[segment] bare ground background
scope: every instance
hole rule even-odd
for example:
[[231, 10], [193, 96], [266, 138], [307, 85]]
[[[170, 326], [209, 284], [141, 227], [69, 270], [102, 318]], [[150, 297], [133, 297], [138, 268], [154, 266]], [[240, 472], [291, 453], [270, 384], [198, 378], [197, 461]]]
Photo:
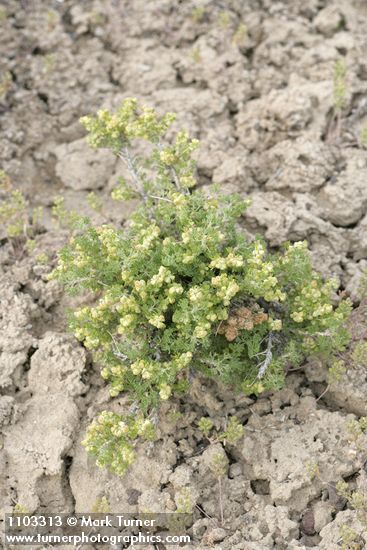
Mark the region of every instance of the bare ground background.
[[[287, 240], [308, 239], [316, 267], [326, 275], [335, 275], [357, 303], [359, 279], [367, 264], [367, 152], [359, 142], [360, 131], [367, 123], [367, 3], [363, 0], [274, 0], [185, 1], [174, 0], [4, 1], [0, 3], [0, 165], [33, 203], [45, 206], [44, 231], [37, 236], [36, 250], [30, 255], [16, 254], [0, 230], [0, 427], [0, 488], [2, 512], [9, 511], [17, 502], [31, 511], [90, 511], [98, 498], [106, 496], [113, 512], [174, 510], [181, 494], [191, 493], [194, 506], [194, 532], [202, 548], [261, 550], [340, 549], [340, 525], [348, 524], [363, 533], [357, 515], [335, 491], [335, 483], [342, 478], [366, 492], [364, 463], [348, 438], [347, 421], [366, 414], [367, 377], [365, 365], [354, 367], [317, 402], [326, 385], [326, 372], [315, 363], [288, 375], [285, 390], [253, 400], [195, 378], [189, 398], [173, 403], [162, 412], [159, 442], [139, 447], [137, 461], [123, 481], [97, 469], [80, 444], [89, 420], [102, 408], [124, 409], [125, 397], [110, 399], [97, 367], [66, 329], [65, 309], [75, 304], [56, 284], [45, 279], [67, 234], [53, 225], [49, 211], [53, 196], [62, 194], [70, 206], [93, 215], [97, 221], [123, 222], [133, 205], [113, 205], [108, 197], [120, 168], [108, 152], [91, 152], [84, 142], [79, 117], [102, 106], [116, 106], [123, 97], [136, 96], [162, 111], [178, 112], [177, 128], [184, 127], [201, 140], [198, 162], [199, 184], [219, 183], [227, 190], [251, 195], [254, 201], [242, 221], [245, 231], [263, 233], [273, 247]], [[208, 413], [222, 428], [228, 415], [236, 414], [245, 425], [245, 437], [236, 445], [218, 449], [228, 460], [228, 475], [223, 479], [224, 525], [219, 524], [218, 485], [209, 468], [213, 448], [207, 446], [194, 423]], [[333, 73], [336, 60], [343, 58], [347, 65], [347, 103], [339, 135], [333, 120]], [[367, 307], [362, 304], [353, 316], [354, 340], [365, 340]], [[84, 198], [91, 189], [108, 201], [102, 215], [89, 210]], [[321, 479], [310, 479], [306, 464], [319, 464]], [[46, 250], [50, 265], [40, 263], [37, 257]], [[361, 548], [367, 547], [365, 531], [361, 536]]]

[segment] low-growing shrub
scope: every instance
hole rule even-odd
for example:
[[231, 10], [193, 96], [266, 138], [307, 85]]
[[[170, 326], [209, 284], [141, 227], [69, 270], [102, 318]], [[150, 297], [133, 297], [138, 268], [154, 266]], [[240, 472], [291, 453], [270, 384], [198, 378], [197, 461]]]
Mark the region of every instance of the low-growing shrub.
[[[195, 373], [219, 380], [250, 395], [277, 389], [283, 385], [285, 367], [298, 365], [310, 354], [320, 354], [326, 358], [345, 347], [349, 339], [344, 324], [352, 306], [346, 299], [334, 307], [330, 298], [338, 283], [333, 280], [323, 281], [312, 265], [306, 242], [286, 243], [280, 252], [270, 252], [260, 236], [250, 242], [238, 226], [238, 220], [250, 202], [237, 195], [223, 195], [216, 185], [207, 190], [196, 189], [195, 166], [192, 155], [199, 143], [180, 131], [169, 144], [163, 139], [175, 116], [170, 113], [160, 118], [153, 109], [139, 106], [135, 99], [126, 99], [115, 113], [104, 110], [82, 119], [91, 147], [108, 147], [125, 163], [129, 176], [121, 181], [113, 192], [115, 200], [141, 198], [141, 203], [123, 228], [106, 224], [96, 227], [84, 221], [81, 229], [60, 252], [58, 265], [52, 275], [74, 292], [93, 291], [96, 297], [95, 305], [82, 307], [73, 313], [70, 324], [76, 336], [103, 364], [102, 377], [109, 381], [111, 396], [128, 391], [134, 411], [130, 420], [117, 414], [104, 412], [91, 426], [85, 441], [87, 449], [95, 455], [98, 463], [122, 474], [133, 459], [133, 449], [137, 436], [153, 438], [151, 416], [161, 401], [186, 392]], [[148, 141], [150, 150], [144, 159], [133, 155], [135, 140]]]

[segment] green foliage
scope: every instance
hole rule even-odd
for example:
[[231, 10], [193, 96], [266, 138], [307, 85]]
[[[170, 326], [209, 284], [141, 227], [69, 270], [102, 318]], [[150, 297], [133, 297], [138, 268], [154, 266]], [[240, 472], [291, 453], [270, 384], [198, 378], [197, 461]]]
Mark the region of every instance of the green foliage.
[[347, 525], [343, 524], [340, 528], [340, 535], [342, 544], [341, 545], [341, 550], [363, 550], [364, 544], [362, 540], [361, 535], [357, 533], [355, 529]]
[[221, 11], [218, 15], [217, 21], [219, 26], [224, 29], [227, 29], [229, 26], [231, 21], [230, 14], [228, 11]]
[[203, 417], [198, 421], [198, 426], [199, 430], [203, 433], [204, 437], [209, 438], [210, 433], [213, 428], [213, 424], [212, 420], [208, 417]]
[[13, 514], [28, 514], [30, 513], [28, 509], [26, 507], [19, 503], [16, 503], [14, 507], [13, 508]]
[[220, 478], [225, 476], [227, 472], [228, 468], [228, 460], [224, 453], [219, 452], [214, 454], [210, 463], [209, 466], [210, 471], [212, 472], [215, 477]]
[[361, 131], [360, 133], [359, 140], [362, 147], [367, 147], [367, 126], [365, 126]]
[[201, 63], [202, 59], [201, 57], [200, 48], [198, 47], [194, 47], [191, 52], [191, 56], [193, 60], [196, 64]]
[[153, 425], [150, 420], [142, 417], [142, 415], [121, 415], [112, 412], [104, 411], [94, 420], [89, 429], [83, 444], [90, 453], [96, 457], [96, 464], [100, 467], [106, 467], [112, 472], [122, 476], [130, 465], [131, 465], [135, 457], [134, 447], [138, 438], [153, 441], [155, 438], [155, 433]]
[[101, 212], [103, 204], [101, 200], [94, 192], [90, 192], [87, 196], [87, 201], [90, 207], [97, 212]]
[[203, 6], [199, 6], [197, 7], [196, 7], [192, 10], [191, 15], [192, 20], [195, 24], [198, 23], [204, 18], [205, 14], [205, 9]]
[[192, 525], [192, 515], [196, 502], [192, 489], [188, 485], [180, 488], [175, 492], [174, 498], [176, 506], [175, 514], [167, 514], [167, 524], [166, 526], [170, 532], [177, 534], [181, 533], [191, 525]]
[[233, 41], [238, 47], [242, 47], [245, 45], [248, 34], [247, 26], [243, 23], [239, 23], [233, 35]]
[[92, 507], [92, 513], [106, 513], [110, 512], [110, 506], [108, 500], [106, 496], [101, 496], [103, 497], [98, 497]]
[[193, 495], [190, 487], [181, 487], [175, 495], [176, 509], [176, 513], [183, 514], [190, 514], [193, 512], [194, 504], [195, 504]]
[[48, 264], [50, 259], [47, 253], [43, 252], [36, 256], [36, 260], [39, 265], [46, 265]]
[[347, 426], [347, 430], [352, 441], [356, 442], [366, 433], [367, 429], [367, 417], [362, 417], [357, 420], [353, 420], [349, 422]]
[[56, 57], [54, 53], [49, 53], [45, 55], [44, 55], [42, 59], [43, 63], [43, 74], [46, 75], [50, 75], [50, 73], [54, 70], [56, 61]]
[[36, 232], [42, 216], [42, 208], [38, 208], [30, 209], [28, 202], [22, 192], [14, 188], [8, 175], [2, 170], [0, 170], [0, 223], [5, 229], [6, 234], [9, 239], [27, 242], [29, 244]]
[[310, 480], [314, 480], [316, 478], [320, 478], [320, 472], [319, 467], [317, 463], [307, 463], [306, 466], [306, 470], [310, 478]]
[[243, 436], [244, 430], [243, 426], [239, 422], [236, 416], [229, 417], [228, 423], [226, 429], [222, 432], [215, 432], [210, 436], [214, 426], [213, 421], [208, 417], [202, 417], [198, 422], [198, 427], [205, 437], [213, 443], [218, 441], [233, 444], [239, 439]]
[[328, 374], [328, 384], [338, 383], [346, 372], [346, 368], [345, 363], [343, 360], [339, 359], [334, 361], [333, 361], [329, 369]]
[[[120, 182], [114, 194], [115, 199], [139, 197], [142, 202], [123, 229], [108, 224], [94, 227], [86, 220], [65, 220], [80, 229], [60, 252], [58, 265], [52, 276], [75, 292], [95, 291], [96, 303], [75, 311], [71, 319], [71, 328], [88, 349], [92, 350], [103, 364], [102, 376], [109, 381], [112, 396], [126, 390], [145, 414], [175, 393], [180, 394], [189, 388], [191, 373], [195, 371], [253, 394], [281, 387], [286, 364], [299, 365], [306, 355], [318, 354], [327, 359], [345, 348], [349, 338], [344, 323], [352, 307], [346, 299], [334, 308], [330, 296], [338, 284], [332, 280], [324, 282], [313, 268], [306, 242], [287, 243], [281, 253], [269, 253], [262, 238], [250, 243], [238, 229], [238, 220], [250, 202], [236, 195], [223, 195], [215, 185], [207, 192], [195, 189], [195, 164], [191, 156], [199, 143], [180, 131], [171, 143], [163, 143], [164, 134], [174, 119], [171, 113], [160, 118], [153, 109], [139, 106], [135, 99], [126, 99], [115, 114], [105, 110], [81, 120], [89, 132], [88, 141], [94, 147], [109, 147], [124, 161], [129, 176]], [[99, 456], [99, 447], [109, 448], [109, 437], [113, 439], [112, 447], [115, 453], [120, 442], [104, 424], [96, 423], [89, 434], [87, 447], [98, 456], [99, 463], [110, 464], [115, 460], [111, 454], [107, 460]], [[135, 140], [149, 141], [150, 151], [144, 159], [133, 155]], [[54, 209], [61, 219], [69, 218], [61, 202]], [[128, 456], [121, 467], [118, 463], [111, 469], [122, 472], [131, 461]]]
[[239, 422], [236, 416], [232, 416], [229, 420], [226, 430], [219, 435], [219, 440], [225, 443], [234, 444], [243, 436], [244, 432], [244, 428]]
[[2, 24], [5, 20], [6, 22], [7, 16], [7, 12], [5, 8], [4, 7], [0, 7], [0, 24]]
[[[357, 511], [357, 517], [365, 530], [367, 526], [367, 496], [364, 490], [363, 484], [355, 490], [351, 489], [347, 482], [341, 480], [336, 485], [336, 489], [339, 495], [345, 498], [351, 508]], [[366, 439], [367, 429], [367, 417], [362, 417], [357, 420], [353, 420], [347, 423], [347, 428], [349, 439], [358, 453], [363, 464], [365, 460]], [[362, 537], [353, 530], [350, 530], [348, 526], [344, 525], [341, 528], [341, 534], [343, 543], [342, 548], [349, 549], [359, 548], [361, 549], [365, 547], [362, 541]]]
[[59, 196], [54, 198], [52, 209], [52, 214], [54, 218], [56, 223], [62, 228], [66, 228], [72, 231], [78, 230], [82, 230], [90, 225], [88, 218], [80, 216], [76, 211], [70, 210], [65, 206], [65, 199], [61, 196]]
[[351, 355], [351, 358], [355, 366], [361, 367], [365, 367], [367, 364], [367, 342], [363, 341], [360, 341], [356, 343], [356, 344]]
[[336, 489], [338, 494], [347, 500], [349, 504], [352, 508], [358, 512], [358, 515], [362, 521], [365, 521], [367, 509], [367, 501], [366, 496], [362, 492], [357, 490], [353, 491], [349, 488], [348, 484], [344, 481], [339, 481], [336, 485]]
[[[139, 109], [137, 101], [134, 97], [125, 100], [120, 108], [113, 114], [105, 109], [99, 111], [96, 117], [88, 116], [83, 117], [81, 121], [89, 133], [87, 140], [92, 147], [104, 147], [111, 148], [115, 153], [120, 154], [122, 149], [130, 144], [132, 139], [140, 138], [157, 144], [175, 118], [175, 116], [170, 112], [160, 119], [154, 109], [145, 106]], [[180, 162], [184, 159], [176, 159]]]
[[9, 71], [5, 71], [0, 77], [0, 98], [5, 97], [11, 86], [12, 80], [12, 76], [10, 72]]
[[340, 59], [335, 63], [334, 70], [334, 78], [333, 93], [334, 109], [336, 113], [340, 113], [346, 105], [347, 84], [346, 82], [347, 72], [347, 68], [344, 59]]

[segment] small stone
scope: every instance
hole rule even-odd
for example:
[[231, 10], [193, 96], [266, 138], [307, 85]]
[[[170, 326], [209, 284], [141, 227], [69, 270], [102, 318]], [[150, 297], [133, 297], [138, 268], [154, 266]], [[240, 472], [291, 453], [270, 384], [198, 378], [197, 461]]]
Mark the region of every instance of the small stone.
[[192, 529], [193, 529], [193, 533], [195, 538], [200, 539], [202, 538], [207, 528], [209, 521], [207, 518], [202, 518], [195, 522]]
[[320, 501], [315, 504], [313, 508], [314, 520], [314, 527], [316, 532], [319, 533], [326, 525], [332, 521], [332, 516], [334, 509], [331, 504], [327, 502]]
[[307, 509], [303, 515], [301, 522], [301, 531], [307, 535], [313, 535], [315, 532], [315, 520], [314, 513], [312, 509]]
[[344, 19], [343, 15], [339, 10], [337, 6], [333, 5], [328, 5], [325, 9], [321, 10], [315, 19], [314, 22], [316, 29], [321, 33], [329, 37], [333, 35], [336, 31], [340, 29], [343, 24]]
[[205, 536], [205, 540], [208, 544], [212, 544], [216, 542], [220, 542], [223, 541], [226, 536], [226, 531], [222, 528], [215, 528], [208, 532]]
[[242, 474], [242, 467], [240, 463], [233, 463], [235, 464], [231, 464], [229, 470], [229, 477], [232, 478], [237, 477]]
[[169, 480], [175, 488], [176, 487], [184, 487], [184, 486], [189, 484], [192, 476], [192, 470], [187, 465], [183, 464], [179, 466], [178, 466], [169, 478]]
[[228, 459], [226, 454], [221, 444], [216, 443], [209, 446], [202, 454], [200, 458], [200, 463], [199, 470], [202, 475], [207, 475], [210, 471], [214, 476], [222, 475], [224, 471], [228, 468]]
[[127, 500], [128, 504], [132, 505], [136, 505], [138, 503], [138, 499], [142, 492], [135, 489], [129, 489], [126, 491], [128, 499]]

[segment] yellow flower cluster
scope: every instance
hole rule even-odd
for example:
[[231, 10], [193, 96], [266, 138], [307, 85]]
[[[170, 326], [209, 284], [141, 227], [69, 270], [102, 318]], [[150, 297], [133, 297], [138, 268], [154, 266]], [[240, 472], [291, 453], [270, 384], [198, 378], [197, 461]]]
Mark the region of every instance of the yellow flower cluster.
[[[319, 320], [322, 326], [326, 324], [326, 319], [333, 311], [333, 307], [329, 299], [330, 293], [335, 287], [335, 280], [332, 279], [325, 283], [322, 283], [320, 279], [312, 279], [311, 281], [306, 283], [299, 291], [298, 295], [294, 299], [294, 303], [295, 311], [291, 313], [291, 317], [296, 323], [300, 323], [307, 321]], [[339, 314], [336, 311], [335, 315], [337, 318], [341, 318]], [[315, 276], [318, 274], [314, 273], [312, 274]]]
[[160, 152], [160, 158], [163, 163], [169, 166], [172, 166], [177, 160], [174, 154], [170, 149], [171, 148], [166, 148]]
[[182, 285], [176, 283], [169, 287], [167, 291], [168, 299], [170, 303], [174, 303], [176, 300], [176, 298], [177, 296], [182, 294], [184, 290]]
[[160, 228], [156, 225], [152, 224], [150, 228], [142, 230], [139, 236], [139, 241], [135, 245], [136, 249], [142, 251], [146, 251], [152, 248], [154, 242], [160, 234]]
[[160, 365], [152, 361], [147, 360], [143, 359], [140, 359], [131, 364], [130, 368], [133, 374], [137, 376], [141, 376], [142, 379], [151, 379], [155, 373], [159, 370]]
[[163, 314], [159, 314], [154, 316], [149, 319], [148, 320], [149, 323], [159, 329], [165, 328], [165, 319]]
[[231, 300], [239, 291], [240, 287], [234, 279], [230, 277], [225, 273], [215, 277], [212, 277], [211, 282], [213, 287], [217, 288], [216, 294], [222, 301], [225, 306], [228, 306]]
[[281, 331], [283, 326], [282, 324], [282, 320], [280, 319], [274, 319], [270, 318], [269, 321], [268, 320], [270, 330], [275, 331]]
[[107, 258], [111, 259], [115, 258], [118, 251], [118, 247], [119, 243], [118, 234], [114, 228], [106, 225], [101, 226], [96, 228], [99, 239], [102, 244], [106, 249], [107, 253]]
[[115, 113], [111, 113], [106, 109], [99, 110], [96, 117], [86, 116], [80, 119], [81, 122], [89, 132], [88, 139], [89, 144], [93, 147], [108, 147], [117, 152], [132, 139], [137, 138], [142, 138], [152, 142], [157, 142], [160, 137], [174, 121], [175, 117], [174, 113], [168, 113], [164, 116], [159, 118], [156, 112], [152, 108], [145, 106], [139, 107], [136, 98], [126, 98], [121, 106]]
[[200, 302], [204, 297], [203, 291], [197, 286], [195, 286], [191, 288], [190, 289], [188, 293], [188, 294], [190, 301], [195, 303]]
[[226, 257], [218, 257], [212, 260], [209, 266], [212, 268], [216, 268], [221, 270], [225, 270], [231, 268], [241, 268], [244, 264], [244, 260], [242, 256], [236, 255], [231, 251]]
[[174, 276], [169, 269], [164, 266], [160, 266], [157, 274], [152, 277], [149, 281], [149, 282], [151, 286], [156, 288], [157, 289], [161, 288], [164, 283], [170, 283], [174, 280]]
[[159, 393], [160, 397], [162, 400], [166, 400], [171, 396], [172, 390], [171, 386], [170, 386], [166, 383], [161, 383], [159, 387]]
[[[80, 309], [75, 311], [73, 315], [74, 319], [78, 324], [74, 331], [76, 338], [84, 342], [84, 344], [87, 349], [96, 349], [101, 345], [102, 339], [103, 327], [108, 324], [113, 314], [109, 307], [108, 300], [107, 304], [103, 298], [98, 305], [94, 308], [86, 306]], [[90, 323], [91, 318], [95, 324]], [[95, 329], [98, 324], [99, 330]]]
[[106, 467], [112, 472], [121, 476], [125, 473], [127, 469], [135, 460], [134, 444], [136, 439], [140, 437], [147, 440], [153, 440], [156, 438], [154, 427], [151, 421], [142, 415], [122, 415], [109, 411], [102, 411], [99, 416], [89, 427], [85, 438], [82, 443], [88, 451], [96, 457], [96, 464], [100, 467]]
[[196, 326], [194, 330], [194, 336], [199, 339], [202, 339], [206, 337], [209, 333], [210, 327], [211, 329], [211, 325], [208, 321], [207, 323], [203, 323]]
[[264, 260], [265, 250], [262, 244], [258, 242], [256, 242], [250, 258], [247, 259], [248, 270], [246, 274], [247, 289], [256, 297], [263, 296], [265, 300], [269, 302], [274, 301], [278, 301], [283, 302], [286, 298], [286, 293], [282, 291], [277, 277], [273, 275], [274, 269], [274, 265], [272, 262]]

